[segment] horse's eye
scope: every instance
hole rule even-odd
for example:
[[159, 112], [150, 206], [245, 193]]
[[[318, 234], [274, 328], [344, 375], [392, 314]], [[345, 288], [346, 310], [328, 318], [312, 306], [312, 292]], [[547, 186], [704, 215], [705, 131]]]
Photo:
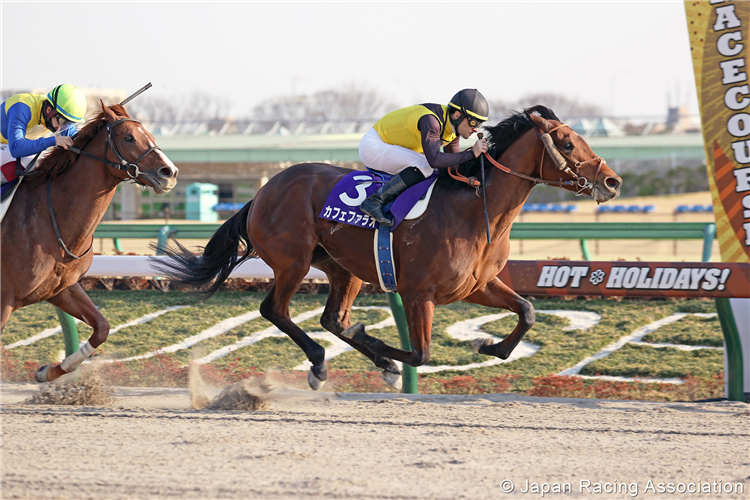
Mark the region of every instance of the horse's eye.
[[134, 140], [133, 136], [131, 135], [127, 135], [125, 138], [125, 140], [129, 142], [133, 142]]
[[563, 149], [570, 151], [572, 151], [574, 147], [574, 145], [570, 142], [568, 142], [563, 145]]

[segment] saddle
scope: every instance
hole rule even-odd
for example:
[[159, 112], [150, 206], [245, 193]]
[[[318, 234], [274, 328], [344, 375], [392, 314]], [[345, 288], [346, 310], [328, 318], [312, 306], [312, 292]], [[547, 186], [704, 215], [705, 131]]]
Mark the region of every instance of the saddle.
[[4, 219], [4, 215], [5, 215], [11, 203], [13, 197], [16, 191], [18, 186], [23, 178], [14, 178], [13, 180], [2, 185], [0, 197], [0, 223]]
[[392, 227], [381, 225], [359, 210], [360, 204], [383, 184], [387, 182], [393, 175], [369, 169], [365, 172], [354, 171], [346, 175], [334, 186], [319, 216], [324, 219], [356, 226], [375, 229], [374, 238], [374, 255], [380, 286], [384, 291], [395, 293], [397, 289], [395, 268], [392, 250], [393, 246], [393, 232], [403, 220], [416, 219], [424, 213], [428, 205], [437, 177], [436, 173], [423, 181], [408, 188], [393, 201], [385, 205], [384, 212], [390, 212], [395, 220]]
[[38, 153], [25, 170], [23, 167], [20, 158], [16, 159], [15, 177], [6, 182], [0, 189], [0, 223], [4, 218], [4, 216], [9, 208], [15, 193], [22, 180], [26, 177], [37, 175], [40, 171], [33, 171], [36, 165], [36, 162], [41, 153]]
[[[375, 229], [379, 226], [377, 222], [359, 210], [360, 204], [391, 178], [391, 174], [368, 169], [368, 171], [353, 171], [346, 175], [334, 186], [328, 197], [319, 217], [336, 222], [362, 227]], [[428, 204], [437, 175], [434, 175], [415, 185], [408, 188], [393, 201], [384, 207], [384, 212], [390, 212], [394, 218], [394, 224], [391, 229], [395, 229], [404, 220], [415, 219], [423, 214]]]

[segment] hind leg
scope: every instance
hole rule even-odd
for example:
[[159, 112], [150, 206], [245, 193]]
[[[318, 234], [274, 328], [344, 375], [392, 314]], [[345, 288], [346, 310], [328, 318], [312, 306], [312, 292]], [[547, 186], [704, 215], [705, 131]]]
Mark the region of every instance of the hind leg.
[[358, 329], [357, 325], [346, 331], [343, 335], [351, 335], [352, 340], [359, 342], [367, 348], [372, 354], [399, 361], [414, 367], [426, 364], [430, 358], [431, 331], [434, 308], [434, 303], [430, 294], [424, 293], [403, 294], [402, 297], [412, 351], [408, 352], [388, 345], [381, 340], [366, 334], [363, 327]]
[[297, 290], [308, 270], [308, 266], [296, 264], [292, 267], [279, 272], [275, 270], [275, 281], [269, 293], [260, 306], [261, 315], [272, 323], [291, 338], [305, 353], [312, 366], [308, 375], [308, 382], [313, 390], [321, 389], [327, 378], [327, 370], [325, 360], [325, 349], [313, 340], [300, 328], [292, 320], [289, 313], [289, 304], [293, 295]]
[[77, 351], [64, 359], [61, 363], [44, 365], [37, 371], [36, 378], [38, 382], [49, 382], [63, 375], [74, 371], [92, 354], [94, 349], [106, 341], [110, 328], [109, 322], [105, 319], [85, 292], [78, 282], [46, 301], [68, 314], [79, 319], [93, 328], [93, 333], [86, 343]]
[[[253, 248], [263, 261], [270, 266], [274, 273], [274, 283], [269, 293], [260, 306], [261, 315], [290, 337], [305, 353], [312, 366], [308, 375], [308, 382], [313, 390], [319, 390], [327, 379], [327, 370], [325, 360], [325, 349], [313, 340], [291, 320], [289, 306], [292, 297], [297, 291], [309, 269], [318, 240], [317, 235], [308, 229], [314, 228], [314, 215], [301, 210], [284, 210], [278, 209], [286, 203], [274, 196], [274, 190], [260, 190], [254, 201], [248, 216], [247, 227], [248, 238]], [[297, 186], [284, 191], [285, 195], [289, 196], [293, 199], [303, 199], [306, 195], [305, 190]]]
[[361, 287], [362, 281], [351, 274], [326, 255], [324, 259], [314, 259], [314, 265], [325, 272], [329, 278], [330, 291], [324, 312], [321, 318], [322, 326], [371, 360], [375, 365], [383, 370], [381, 376], [388, 384], [397, 389], [401, 389], [402, 385], [401, 374], [397, 366], [391, 359], [371, 353], [366, 346], [347, 336], [344, 332], [351, 328], [364, 330], [364, 325], [358, 324], [352, 327], [351, 322], [351, 311], [352, 305]]
[[532, 304], [518, 295], [500, 280], [496, 277], [482, 289], [462, 300], [470, 303], [474, 303], [490, 307], [508, 309], [519, 315], [519, 322], [512, 332], [501, 342], [497, 344], [492, 344], [490, 339], [477, 339], [471, 342], [471, 348], [482, 354], [491, 355], [503, 359], [507, 359], [526, 333], [535, 324], [535, 312]]

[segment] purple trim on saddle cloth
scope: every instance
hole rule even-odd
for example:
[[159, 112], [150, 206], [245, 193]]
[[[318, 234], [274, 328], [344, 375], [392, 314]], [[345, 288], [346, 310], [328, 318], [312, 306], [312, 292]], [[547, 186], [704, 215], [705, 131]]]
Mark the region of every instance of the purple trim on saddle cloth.
[[4, 199], [6, 192], [7, 191], [11, 189], [16, 183], [18, 179], [17, 178], [13, 180], [2, 185], [0, 189], [0, 196]]
[[[328, 197], [319, 217], [333, 221], [361, 227], [374, 228], [378, 227], [378, 223], [359, 210], [359, 205], [368, 197], [375, 193], [383, 183], [388, 181], [390, 178], [365, 171], [353, 171], [342, 178], [334, 187]], [[437, 178], [437, 173], [404, 191], [393, 203], [390, 210], [395, 220], [392, 230], [396, 228], [413, 207], [424, 195], [432, 184]]]

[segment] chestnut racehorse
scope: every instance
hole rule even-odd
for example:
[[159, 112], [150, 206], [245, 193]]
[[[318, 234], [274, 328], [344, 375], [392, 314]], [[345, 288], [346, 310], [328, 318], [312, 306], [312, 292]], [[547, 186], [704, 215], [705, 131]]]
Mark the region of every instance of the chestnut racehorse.
[[12, 312], [31, 304], [46, 301], [92, 327], [94, 332], [86, 344], [59, 364], [42, 366], [37, 373], [37, 381], [50, 381], [77, 368], [90, 352], [105, 341], [109, 332], [109, 324], [99, 311], [78, 282], [92, 263], [93, 234], [106, 211], [120, 182], [131, 180], [143, 186], [149, 186], [158, 194], [167, 192], [175, 186], [178, 170], [154, 143], [154, 138], [137, 120], [131, 119], [121, 104], [108, 107], [102, 103], [101, 113], [83, 127], [70, 150], [56, 149], [40, 160], [36, 174], [26, 179], [20, 185], [2, 223], [1, 233], [2, 243], [1, 265], [2, 272], [1, 317], [0, 329], [4, 327]]
[[196, 256], [180, 246], [160, 268], [172, 279], [203, 288], [206, 298], [218, 290], [234, 268], [244, 260], [257, 255], [273, 269], [275, 282], [260, 307], [261, 314], [293, 339], [303, 349], [312, 365], [307, 381], [314, 390], [321, 387], [327, 376], [324, 349], [292, 322], [289, 312], [290, 301], [311, 266], [326, 272], [331, 288], [320, 324], [372, 360], [383, 372], [383, 378], [394, 387], [400, 387], [402, 377], [393, 359], [415, 367], [429, 362], [433, 307], [462, 300], [495, 308], [509, 309], [519, 315], [519, 323], [503, 341], [497, 344], [477, 339], [471, 347], [481, 353], [506, 359], [536, 321], [533, 306], [497, 278], [509, 255], [509, 235], [511, 226], [535, 184], [543, 180], [604, 202], [618, 197], [621, 180], [573, 129], [559, 122], [552, 111], [541, 105], [517, 113], [493, 127], [487, 127], [490, 155], [483, 164], [478, 158], [461, 166], [465, 177], [481, 178], [481, 168], [485, 168], [487, 203], [492, 242], [486, 236], [483, 199], [475, 191], [445, 175], [438, 178], [427, 211], [417, 219], [403, 221], [394, 231], [393, 246], [398, 290], [403, 301], [412, 352], [400, 350], [366, 334], [362, 324], [350, 325], [351, 306], [363, 282], [379, 283], [373, 252], [373, 231], [318, 218], [331, 189], [349, 170], [328, 164], [298, 164], [273, 177], [242, 210], [225, 222], [210, 239], [201, 256]]

